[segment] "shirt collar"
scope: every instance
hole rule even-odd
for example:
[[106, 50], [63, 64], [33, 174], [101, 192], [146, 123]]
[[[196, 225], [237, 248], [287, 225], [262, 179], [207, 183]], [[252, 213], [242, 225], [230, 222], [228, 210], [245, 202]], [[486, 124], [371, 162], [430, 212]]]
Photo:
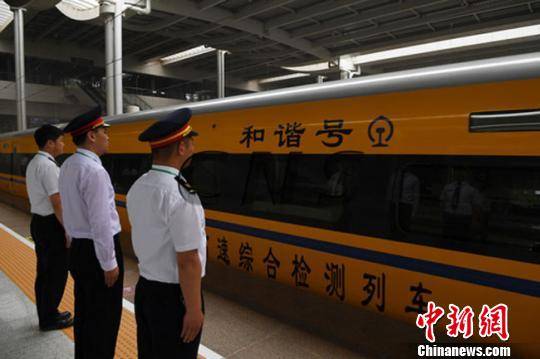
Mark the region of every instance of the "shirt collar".
[[93, 152], [82, 148], [77, 148], [76, 152], [78, 152], [82, 155], [86, 157], [89, 157], [96, 162], [100, 164], [102, 164], [101, 160], [100, 159], [98, 155]]
[[152, 165], [152, 168], [150, 168], [156, 172], [160, 172], [162, 173], [166, 172], [176, 177], [177, 176], [179, 176], [179, 170], [173, 167], [160, 165]]
[[55, 160], [53, 156], [47, 152], [45, 151], [40, 151], [42, 150], [38, 151], [38, 153], [54, 161], [55, 163]]

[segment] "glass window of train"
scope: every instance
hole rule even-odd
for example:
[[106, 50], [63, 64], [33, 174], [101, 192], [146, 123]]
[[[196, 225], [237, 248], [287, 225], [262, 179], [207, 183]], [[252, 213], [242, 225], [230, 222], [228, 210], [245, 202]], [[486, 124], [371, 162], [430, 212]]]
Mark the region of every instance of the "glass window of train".
[[343, 220], [341, 224], [343, 231], [376, 237], [386, 237], [390, 235], [389, 214], [391, 199], [392, 181], [395, 170], [395, 158], [388, 156], [377, 156], [355, 155], [350, 157], [355, 166], [349, 170], [350, 174], [347, 178], [345, 189], [344, 210]]
[[483, 253], [504, 256], [512, 255], [509, 250], [533, 252], [538, 246], [540, 231], [540, 170], [534, 167], [525, 168], [503, 166], [483, 161], [475, 166], [439, 165], [416, 165], [407, 167], [401, 174], [401, 189], [398, 207], [398, 225], [402, 231], [428, 235], [432, 244], [448, 247], [457, 247]]
[[478, 238], [479, 232], [480, 219], [484, 210], [485, 198], [480, 192], [479, 184], [474, 177], [479, 174], [478, 168], [474, 171], [468, 167], [463, 167], [427, 164], [410, 166], [402, 170], [400, 178], [400, 188], [398, 201], [398, 226], [402, 231], [429, 234], [439, 239], [434, 244], [443, 244], [456, 245], [456, 240], [471, 242]]
[[11, 172], [10, 165], [11, 159], [10, 157], [11, 155], [7, 153], [3, 153], [1, 154], [0, 155], [0, 172], [5, 174], [9, 174]]
[[26, 168], [29, 162], [35, 154], [13, 154], [13, 175], [20, 176], [25, 176]]
[[20, 155], [15, 153], [12, 155], [11, 162], [12, 160], [11, 167], [11, 171], [12, 175], [19, 175], [20, 169], [20, 164], [19, 166], [20, 160]]
[[243, 209], [248, 211], [263, 212], [275, 212], [278, 199], [282, 187], [286, 164], [286, 158], [282, 155], [273, 155], [269, 153], [254, 153], [251, 156], [246, 185], [242, 201]]
[[137, 154], [114, 154], [112, 157], [112, 176], [113, 183], [116, 193], [123, 194], [127, 194], [127, 193], [132, 185], [144, 172], [148, 171], [150, 167], [149, 162], [149, 155]]
[[203, 203], [208, 206], [216, 205], [220, 202], [220, 198], [223, 192], [223, 181], [226, 176], [228, 171], [237, 171], [229, 166], [228, 153], [222, 152], [212, 152], [201, 152], [194, 155], [181, 171], [188, 181], [196, 190]]
[[307, 155], [292, 155], [288, 157], [285, 179], [280, 202], [283, 209], [291, 215], [301, 219], [306, 225], [320, 225], [324, 227], [337, 229], [342, 227], [342, 223], [346, 200], [350, 200], [355, 181], [358, 177], [362, 163], [362, 157], [357, 154]]
[[507, 167], [509, 168], [491, 168], [487, 171], [484, 188], [484, 197], [482, 222], [484, 231], [482, 239], [487, 240], [491, 243], [506, 247], [510, 246], [521, 249], [539, 252], [540, 236], [540, 171], [538, 167], [524, 168]]
[[333, 155], [308, 155], [295, 153], [287, 155], [276, 155], [269, 157], [262, 156], [252, 162], [244, 204], [248, 210], [257, 215], [268, 218], [284, 220], [289, 222], [326, 228], [337, 228], [342, 218], [344, 203], [348, 190], [347, 186], [352, 182], [350, 178], [354, 173], [355, 161], [348, 157], [338, 158]]
[[102, 156], [101, 155], [100, 159], [103, 166], [107, 171], [108, 172], [110, 177], [111, 177], [111, 182], [112, 180], [114, 184], [113, 171], [113, 157], [117, 155], [110, 154], [106, 154]]

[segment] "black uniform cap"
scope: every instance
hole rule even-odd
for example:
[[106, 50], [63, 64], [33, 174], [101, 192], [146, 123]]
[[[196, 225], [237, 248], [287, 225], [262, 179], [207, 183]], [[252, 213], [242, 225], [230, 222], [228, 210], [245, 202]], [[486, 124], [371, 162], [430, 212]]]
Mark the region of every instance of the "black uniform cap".
[[64, 133], [70, 133], [74, 137], [81, 135], [91, 130], [101, 127], [107, 127], [111, 126], [105, 123], [102, 117], [102, 111], [100, 105], [91, 110], [78, 116], [71, 120], [68, 124], [64, 129]]
[[198, 136], [197, 132], [193, 131], [189, 123], [192, 113], [189, 108], [178, 109], [170, 113], [163, 119], [154, 123], [139, 135], [138, 140], [144, 142], [149, 142], [152, 148], [157, 148], [164, 147], [185, 137]]

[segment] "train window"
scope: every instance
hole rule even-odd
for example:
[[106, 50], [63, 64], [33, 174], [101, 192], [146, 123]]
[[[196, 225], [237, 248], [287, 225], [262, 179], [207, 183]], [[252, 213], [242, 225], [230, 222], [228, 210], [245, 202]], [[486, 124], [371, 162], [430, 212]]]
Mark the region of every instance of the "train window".
[[0, 154], [0, 172], [5, 174], [9, 174], [11, 171], [11, 154], [9, 154], [3, 153], [5, 154]]
[[233, 155], [222, 152], [209, 151], [207, 152], [200, 152], [194, 155], [189, 164], [182, 168], [182, 174], [197, 191], [201, 200], [206, 208], [224, 211], [239, 212], [247, 176], [249, 165], [249, 155]]
[[495, 164], [491, 166], [484, 162], [464, 166], [459, 164], [439, 165], [414, 165], [406, 167], [400, 177], [400, 186], [398, 218], [398, 225], [403, 232], [419, 235], [427, 234], [438, 244], [456, 246], [465, 249], [479, 247], [492, 254], [503, 253], [508, 256], [508, 250], [532, 252], [537, 251], [540, 243], [540, 171], [538, 166], [512, 167]]
[[253, 154], [242, 204], [241, 211], [255, 216], [312, 226], [341, 230], [354, 230], [358, 228], [351, 223], [359, 220], [358, 212], [354, 213], [348, 211], [354, 206], [353, 202], [355, 197], [353, 191], [358, 187], [363, 160], [361, 156], [353, 154], [327, 155], [308, 155], [291, 153], [287, 155]]
[[529, 159], [490, 158], [422, 156], [372, 156], [355, 153], [316, 155], [295, 153], [279, 155], [269, 153], [233, 154], [207, 152], [195, 154], [191, 165], [181, 171], [188, 180], [199, 192], [203, 205], [207, 209], [387, 239], [407, 241], [469, 252], [535, 262], [538, 258], [540, 232], [540, 172], [537, 160]]
[[382, 232], [388, 225], [388, 204], [390, 200], [387, 193], [391, 176], [391, 162], [384, 159], [370, 161], [357, 153], [348, 153], [329, 155], [311, 155], [299, 154], [277, 155], [268, 153], [240, 154], [208, 153], [198, 153], [193, 158], [192, 165], [181, 172], [199, 192], [204, 208], [305, 225], [382, 237]]
[[277, 205], [278, 200], [277, 196], [281, 195], [281, 190], [283, 185], [286, 162], [286, 157], [282, 156], [275, 156], [269, 153], [254, 153], [251, 158], [245, 191], [242, 200], [243, 206], [248, 210], [252, 210], [256, 212], [270, 212], [274, 211], [273, 207]]
[[196, 189], [199, 196], [207, 205], [218, 204], [223, 191], [223, 184], [224, 175], [229, 169], [227, 168], [228, 154], [224, 152], [209, 152], [196, 153], [192, 158], [187, 161], [181, 171], [184, 176], [188, 178], [189, 183], [196, 183]]
[[13, 173], [11, 174], [18, 176], [23, 176], [23, 178], [26, 174], [26, 168], [28, 164], [35, 154], [24, 154], [14, 153], [13, 156]]
[[104, 156], [103, 166], [108, 170], [116, 193], [121, 194], [127, 194], [127, 193], [132, 185], [141, 175], [149, 170], [151, 165], [150, 155], [136, 154], [111, 154], [108, 156]]

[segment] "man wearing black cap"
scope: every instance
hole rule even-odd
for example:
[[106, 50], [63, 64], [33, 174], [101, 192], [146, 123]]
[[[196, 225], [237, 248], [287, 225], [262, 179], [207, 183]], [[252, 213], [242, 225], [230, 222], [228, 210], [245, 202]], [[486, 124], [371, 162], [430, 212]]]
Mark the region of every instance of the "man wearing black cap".
[[138, 137], [140, 141], [149, 142], [152, 150], [153, 164], [151, 170], [137, 180], [127, 194], [127, 208], [132, 230], [132, 241], [135, 253], [139, 261], [140, 278], [137, 284], [135, 296], [135, 310], [137, 325], [138, 354], [140, 359], [153, 358], [196, 358], [201, 337], [203, 320], [203, 307], [201, 287], [201, 279], [204, 275], [206, 258], [205, 216], [200, 200], [194, 189], [186, 182], [179, 171], [194, 152], [193, 136], [197, 135], [188, 123], [192, 113], [188, 108], [171, 112], [164, 120], [153, 124]]
[[29, 163], [26, 170], [26, 185], [31, 208], [32, 218], [30, 227], [35, 246], [37, 261], [37, 270], [35, 284], [36, 304], [40, 330], [52, 330], [65, 328], [72, 325], [73, 321], [69, 312], [59, 313], [58, 308], [63, 295], [67, 278], [67, 253], [65, 232], [62, 223], [62, 214], [61, 203], [58, 186], [59, 168], [55, 158], [63, 153], [64, 143], [62, 130], [52, 125], [43, 125], [34, 132], [34, 138], [39, 150]]
[[75, 320], [74, 325], [75, 347], [75, 358], [113, 358], [115, 349], [122, 308], [123, 276], [123, 259], [119, 241], [120, 223], [115, 204], [115, 194], [110, 178], [99, 157], [107, 152], [109, 144], [107, 125], [101, 117], [101, 109], [98, 107], [72, 120], [64, 129], [65, 133], [70, 133], [77, 148], [76, 153], [67, 159], [61, 167], [59, 183], [65, 229], [72, 239], [70, 257], [70, 270], [75, 282]]

